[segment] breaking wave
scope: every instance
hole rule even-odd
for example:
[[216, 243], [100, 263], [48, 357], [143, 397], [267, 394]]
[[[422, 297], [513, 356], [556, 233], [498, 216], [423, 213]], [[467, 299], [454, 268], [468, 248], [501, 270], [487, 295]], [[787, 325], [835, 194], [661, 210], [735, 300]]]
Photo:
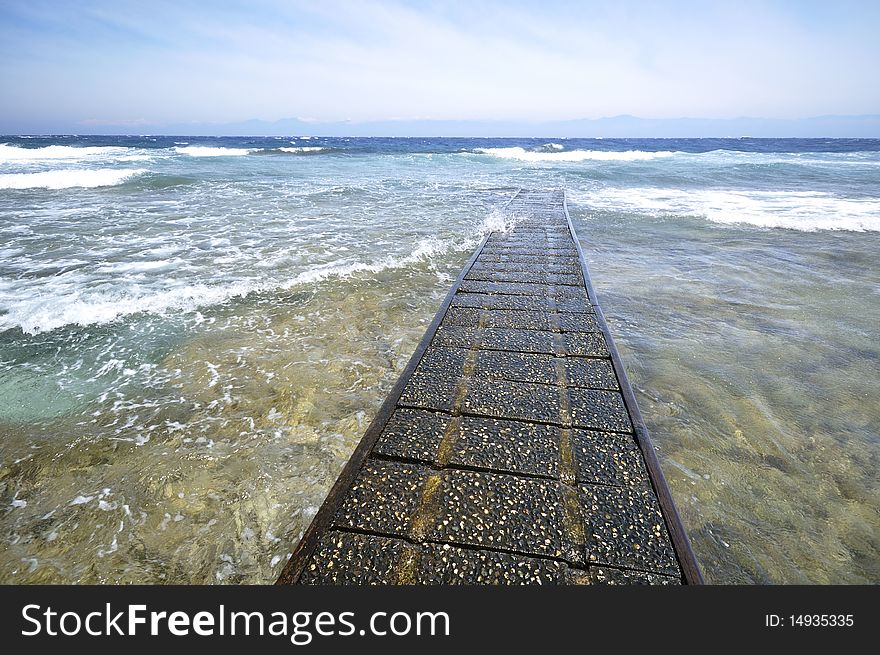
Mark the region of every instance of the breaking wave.
[[533, 162], [570, 162], [593, 161], [644, 161], [673, 156], [676, 153], [668, 151], [649, 152], [635, 150], [620, 152], [589, 150], [576, 150], [568, 151], [560, 150], [560, 144], [546, 144], [537, 150], [527, 150], [521, 147], [487, 148], [477, 148], [472, 152], [508, 159]]
[[282, 152], [294, 154], [316, 154], [332, 150], [332, 148], [316, 146], [302, 146], [300, 147], [281, 147], [277, 149]]
[[29, 189], [34, 188], [61, 189], [78, 187], [89, 188], [120, 185], [132, 177], [148, 172], [144, 169], [102, 169], [88, 170], [74, 169], [72, 170], [58, 170], [28, 173], [0, 174], [0, 189]]
[[846, 198], [823, 192], [803, 191], [775, 191], [707, 189], [690, 191], [649, 187], [601, 188], [587, 192], [570, 192], [569, 197], [573, 203], [604, 211], [627, 212], [657, 216], [696, 216], [718, 224], [744, 224], [767, 228], [782, 228], [803, 231], [836, 230], [863, 231], [880, 231], [880, 200], [873, 198]]
[[[254, 293], [268, 292], [318, 283], [331, 278], [345, 278], [362, 273], [378, 273], [386, 270], [404, 268], [428, 262], [449, 252], [472, 250], [487, 232], [504, 228], [509, 218], [494, 211], [465, 238], [447, 239], [429, 237], [417, 241], [411, 252], [403, 256], [388, 256], [372, 261], [349, 261], [341, 260], [313, 266], [286, 280], [239, 280], [220, 285], [198, 283], [170, 289], [146, 289], [139, 284], [126, 288], [118, 288], [105, 292], [90, 290], [87, 277], [67, 282], [55, 292], [37, 294], [0, 288], [9, 298], [4, 313], [0, 315], [0, 331], [17, 328], [28, 334], [44, 333], [70, 324], [82, 326], [111, 323], [126, 316], [140, 313], [165, 314], [169, 312], [186, 312], [222, 303]], [[139, 271], [169, 267], [175, 262], [157, 262], [136, 267]]]
[[37, 148], [27, 148], [5, 144], [0, 144], [0, 163], [7, 162], [26, 162], [46, 160], [66, 160], [99, 157], [109, 157], [113, 158], [126, 155], [131, 152], [131, 148], [114, 146], [102, 147], [79, 147], [59, 145], [54, 145]]
[[251, 153], [255, 150], [247, 148], [232, 148], [204, 146], [176, 146], [174, 149], [177, 153], [197, 157], [245, 156]]
[[333, 148], [318, 146], [308, 146], [265, 148], [235, 148], [204, 146], [175, 146], [174, 151], [178, 153], [196, 157], [221, 157], [255, 155], [277, 155], [281, 154], [306, 155], [314, 155], [332, 151]]

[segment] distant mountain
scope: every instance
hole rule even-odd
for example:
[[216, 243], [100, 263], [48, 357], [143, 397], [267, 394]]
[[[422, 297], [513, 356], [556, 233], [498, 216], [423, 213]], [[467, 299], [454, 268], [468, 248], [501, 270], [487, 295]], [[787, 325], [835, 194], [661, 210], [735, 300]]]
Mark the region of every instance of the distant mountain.
[[[327, 136], [368, 136], [561, 137], [645, 138], [702, 137], [787, 137], [880, 138], [880, 114], [868, 115], [830, 115], [799, 119], [769, 119], [746, 117], [727, 119], [680, 118], [670, 119], [653, 119], [624, 115], [604, 118], [543, 122], [429, 120], [396, 120], [365, 122], [316, 122], [290, 118], [272, 122], [257, 120], [225, 124], [197, 123], [118, 125], [90, 121], [75, 125], [59, 126], [55, 129], [41, 129], [41, 133], [108, 134], [159, 134], [205, 136], [277, 136], [300, 135]], [[0, 124], [0, 130], [8, 134], [35, 133], [21, 126]]]
[[561, 130], [560, 135], [589, 135], [605, 137], [739, 137], [743, 136], [758, 137], [832, 137], [869, 138], [880, 137], [880, 115], [842, 116], [832, 115], [798, 119], [769, 119], [746, 117], [723, 119], [680, 118], [672, 119], [646, 119], [624, 115], [596, 120], [575, 120], [552, 124]]
[[503, 121], [403, 120], [365, 122], [307, 122], [296, 119], [285, 119], [274, 122], [252, 120], [247, 122], [218, 125], [192, 125], [166, 126], [162, 133], [225, 135], [260, 135], [273, 136], [290, 135], [343, 136], [461, 136], [469, 137], [516, 136], [520, 137], [539, 136], [624, 138], [629, 137], [741, 137], [880, 137], [880, 115], [844, 116], [832, 115], [801, 119], [767, 119], [746, 117], [730, 119], [703, 119], [697, 118], [651, 119], [622, 115], [613, 117], [534, 123]]

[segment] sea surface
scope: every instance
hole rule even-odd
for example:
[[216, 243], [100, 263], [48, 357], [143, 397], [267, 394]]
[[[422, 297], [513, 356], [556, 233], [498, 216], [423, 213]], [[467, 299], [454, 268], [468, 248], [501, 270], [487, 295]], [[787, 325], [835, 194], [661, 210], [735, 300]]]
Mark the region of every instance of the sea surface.
[[706, 579], [716, 583], [879, 583], [880, 566], [880, 140], [812, 139], [413, 139], [0, 136], [0, 583], [271, 583], [420, 339], [449, 286], [483, 235], [518, 220], [502, 208], [517, 188], [563, 187], [600, 297]]

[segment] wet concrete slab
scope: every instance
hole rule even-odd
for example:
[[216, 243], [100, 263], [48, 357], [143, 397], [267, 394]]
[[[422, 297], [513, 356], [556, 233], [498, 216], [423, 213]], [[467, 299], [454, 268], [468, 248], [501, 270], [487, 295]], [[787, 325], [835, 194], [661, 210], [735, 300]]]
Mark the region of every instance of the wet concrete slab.
[[513, 295], [547, 296], [555, 294], [556, 290], [555, 286], [539, 283], [479, 281], [472, 280], [464, 280], [460, 287], [461, 292], [477, 293]]
[[632, 396], [603, 320], [588, 291], [589, 277], [570, 224], [561, 191], [520, 192], [511, 200], [508, 230], [492, 232], [461, 274], [417, 352], [293, 554], [279, 582], [309, 584], [675, 584], [700, 581], [699, 572], [652, 451]]
[[395, 457], [422, 463], [431, 463], [437, 460], [439, 446], [453, 417], [442, 413], [415, 409], [398, 408], [397, 409], [374, 447], [374, 453], [380, 456]]
[[571, 411], [571, 423], [575, 426], [609, 431], [632, 432], [632, 425], [621, 393], [613, 391], [577, 388], [568, 390], [569, 400]]
[[473, 374], [475, 378], [480, 379], [505, 380], [552, 385], [559, 380], [558, 361], [565, 361], [550, 354], [542, 354], [529, 352], [485, 351], [477, 352]]
[[450, 464], [468, 468], [475, 468], [508, 473], [559, 478], [559, 466], [561, 430], [555, 426], [478, 417], [462, 417], [460, 424], [460, 431], [452, 449]]
[[461, 548], [445, 544], [427, 544], [420, 560], [416, 581], [421, 584], [438, 585], [493, 585], [560, 584], [564, 575], [565, 565], [559, 561], [537, 558], [502, 552]]
[[465, 279], [469, 281], [506, 282], [532, 283], [536, 284], [578, 286], [583, 283], [580, 276], [572, 274], [532, 273], [528, 272], [485, 269], [479, 269], [468, 274]]
[[[595, 313], [582, 311], [570, 312], [560, 311], [556, 317], [557, 324], [562, 332], [586, 332], [601, 333]], [[604, 343], [604, 339], [600, 340], [597, 336], [595, 341]], [[579, 354], [573, 352], [569, 354]]]
[[386, 585], [398, 583], [398, 568], [401, 562], [406, 560], [413, 548], [405, 541], [373, 535], [332, 530], [324, 533], [309, 564], [303, 572], [300, 580], [300, 584], [345, 585]]
[[473, 380], [469, 386], [461, 404], [461, 411], [468, 414], [519, 420], [562, 424], [561, 414], [560, 395], [558, 386], [509, 381], [502, 384], [484, 380]]
[[460, 325], [474, 327], [481, 325], [488, 328], [505, 328], [544, 331], [552, 330], [551, 316], [546, 312], [541, 311], [493, 310], [485, 310], [480, 308], [460, 307], [450, 307], [441, 325]]
[[562, 337], [565, 347], [566, 352], [570, 355], [574, 356], [595, 357], [610, 357], [604, 337], [601, 333], [593, 332], [581, 332], [579, 333], [567, 333]]
[[558, 483], [519, 476], [449, 469], [446, 473], [438, 491], [438, 511], [434, 517], [427, 537], [432, 541], [483, 548], [491, 547], [523, 554], [562, 558], [566, 535], [563, 530], [562, 499]]
[[650, 482], [636, 442], [631, 434], [621, 434], [579, 429], [573, 429], [571, 433], [571, 444], [575, 465], [575, 480], [580, 483], [599, 484], [615, 486], [639, 486], [647, 488]]
[[674, 551], [656, 498], [651, 489], [642, 487], [617, 487], [594, 485], [583, 485], [578, 489], [584, 524], [584, 531], [587, 536], [585, 547], [586, 560], [590, 563], [608, 564], [650, 572], [672, 575], [680, 574]]
[[452, 300], [452, 307], [465, 307], [501, 310], [536, 311], [548, 312], [556, 310], [554, 299], [548, 297], [501, 295], [474, 293], [462, 293], [456, 295]]
[[335, 528], [363, 531], [379, 534], [394, 534], [405, 535], [409, 530], [412, 518], [419, 505], [422, 489], [428, 475], [423, 467], [403, 463], [372, 460], [364, 466], [336, 513], [332, 523]]
[[566, 357], [564, 361], [565, 373], [568, 386], [598, 389], [618, 390], [619, 386], [610, 361], [605, 358]]
[[546, 263], [512, 262], [505, 262], [490, 260], [479, 260], [470, 270], [476, 274], [489, 272], [498, 273], [511, 273], [522, 272], [536, 275], [545, 274], [580, 276], [581, 271], [578, 265], [572, 260], [563, 263], [555, 262]]
[[596, 566], [586, 570], [568, 569], [564, 583], [577, 585], [622, 586], [637, 585], [641, 586], [652, 585], [682, 585], [681, 579], [677, 577], [661, 575], [639, 571]]
[[417, 372], [412, 375], [403, 391], [399, 401], [399, 407], [421, 408], [450, 413], [455, 409], [458, 381], [443, 377], [439, 375], [433, 376]]

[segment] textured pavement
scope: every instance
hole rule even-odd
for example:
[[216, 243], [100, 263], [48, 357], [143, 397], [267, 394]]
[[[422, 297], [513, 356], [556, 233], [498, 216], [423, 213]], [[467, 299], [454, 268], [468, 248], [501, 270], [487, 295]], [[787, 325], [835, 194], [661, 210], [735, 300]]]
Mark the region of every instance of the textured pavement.
[[626, 401], [588, 291], [561, 192], [520, 192], [508, 205], [514, 228], [491, 234], [460, 283], [427, 349], [409, 376], [377, 438], [347, 486], [328, 499], [325, 524], [312, 526], [311, 546], [295, 553], [293, 582], [304, 584], [681, 584], [683, 574], [655, 488], [666, 483], [652, 478], [636, 439], [633, 414]]

